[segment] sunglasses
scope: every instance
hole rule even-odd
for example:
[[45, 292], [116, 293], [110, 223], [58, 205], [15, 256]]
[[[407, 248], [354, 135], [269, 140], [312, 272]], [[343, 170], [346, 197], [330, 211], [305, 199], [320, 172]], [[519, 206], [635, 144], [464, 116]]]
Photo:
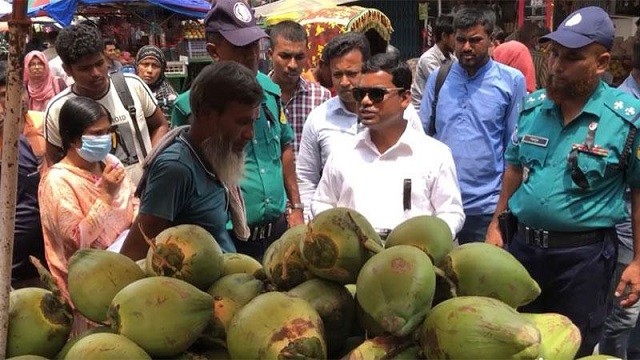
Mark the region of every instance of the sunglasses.
[[568, 159], [568, 164], [570, 168], [570, 173], [572, 181], [579, 187], [583, 190], [589, 189], [589, 183], [584, 172], [579, 168], [577, 161], [577, 157], [578, 151], [575, 149], [570, 152]]
[[383, 101], [386, 94], [388, 94], [392, 91], [396, 91], [405, 90], [404, 88], [389, 88], [367, 87], [353, 87], [352, 92], [353, 96], [356, 101], [361, 102], [366, 95], [372, 103], [379, 103]]

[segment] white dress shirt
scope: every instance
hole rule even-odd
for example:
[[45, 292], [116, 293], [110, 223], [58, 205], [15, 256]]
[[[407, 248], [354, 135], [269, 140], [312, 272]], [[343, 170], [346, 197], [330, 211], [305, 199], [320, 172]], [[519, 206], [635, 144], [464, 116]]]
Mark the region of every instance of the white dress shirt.
[[[329, 156], [335, 149], [352, 144], [353, 138], [365, 128], [358, 123], [357, 115], [347, 109], [336, 95], [311, 111], [304, 123], [296, 165], [297, 179], [300, 196], [305, 208], [304, 215], [306, 220], [312, 216], [310, 206], [315, 191], [322, 175], [323, 168]], [[412, 129], [424, 134], [419, 116], [413, 107], [409, 106], [406, 110], [404, 116], [409, 122]]]
[[[435, 215], [447, 223], [454, 237], [461, 230], [465, 218], [452, 155], [448, 147], [442, 143], [408, 127], [396, 144], [381, 155], [371, 140], [369, 129], [365, 130], [352, 139], [351, 146], [331, 154], [326, 164], [311, 205], [313, 214], [335, 207], [345, 207], [354, 209], [364, 215], [376, 229], [393, 229], [406, 219], [420, 215]], [[405, 179], [411, 179], [411, 209], [406, 211], [403, 207], [403, 185]]]

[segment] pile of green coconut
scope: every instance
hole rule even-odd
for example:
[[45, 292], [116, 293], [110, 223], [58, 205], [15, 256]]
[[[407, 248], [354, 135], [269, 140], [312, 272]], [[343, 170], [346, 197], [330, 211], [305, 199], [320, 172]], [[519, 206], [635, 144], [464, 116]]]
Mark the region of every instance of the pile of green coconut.
[[[540, 288], [521, 264], [505, 250], [484, 243], [475, 243], [454, 247], [451, 233], [445, 222], [434, 216], [418, 216], [405, 221], [392, 231], [384, 244], [369, 222], [355, 210], [336, 208], [321, 213], [308, 224], [291, 228], [267, 249], [262, 263], [242, 254], [223, 254], [216, 241], [206, 230], [194, 225], [181, 225], [167, 229], [150, 241], [147, 258], [136, 263], [122, 254], [92, 249], [79, 250], [69, 261], [68, 289], [72, 305], [64, 300], [57, 289], [25, 288], [11, 292], [7, 358], [36, 359], [348, 359], [573, 359], [581, 343], [580, 332], [567, 317], [557, 314], [524, 314], [516, 310], [540, 296]], [[89, 330], [71, 337], [74, 318], [96, 325]]]

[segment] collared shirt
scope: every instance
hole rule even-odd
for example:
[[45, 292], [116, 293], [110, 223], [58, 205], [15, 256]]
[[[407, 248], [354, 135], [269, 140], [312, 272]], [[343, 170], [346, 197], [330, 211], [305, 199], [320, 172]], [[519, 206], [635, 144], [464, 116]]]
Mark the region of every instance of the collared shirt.
[[[449, 146], [454, 157], [466, 215], [476, 215], [493, 214], [499, 195], [504, 164], [503, 153], [515, 128], [518, 117], [518, 105], [526, 93], [524, 76], [517, 70], [490, 60], [471, 78], [458, 62], [454, 63], [440, 91], [436, 112], [436, 133], [434, 137]], [[434, 71], [429, 77], [419, 113], [425, 130], [429, 128], [431, 110], [437, 73]]]
[[303, 125], [309, 114], [312, 110], [324, 102], [331, 98], [331, 92], [317, 83], [309, 82], [300, 78], [297, 86], [291, 98], [285, 105], [285, 111], [287, 119], [293, 128], [295, 134], [293, 143], [294, 147], [294, 152], [297, 158], [300, 140], [302, 135]]
[[[305, 207], [305, 219], [311, 216], [310, 204], [322, 174], [322, 170], [330, 154], [342, 146], [350, 144], [353, 137], [364, 128], [358, 122], [357, 115], [346, 108], [337, 96], [325, 102], [311, 111], [304, 125], [300, 145], [299, 154], [296, 165], [298, 185], [301, 200]], [[423, 131], [417, 113], [413, 107], [406, 107], [405, 117], [409, 122], [410, 127], [419, 131]]]
[[[263, 90], [264, 98], [259, 117], [254, 124], [254, 138], [245, 147], [245, 165], [244, 176], [240, 183], [240, 185], [245, 202], [247, 214], [247, 221], [250, 227], [258, 225], [278, 219], [285, 211], [287, 198], [284, 186], [284, 179], [282, 170], [282, 149], [287, 145], [293, 142], [293, 131], [281, 107], [280, 98], [280, 88], [265, 74], [258, 72], [256, 78]], [[179, 96], [175, 104], [172, 119], [172, 126], [183, 125], [191, 112], [189, 101], [190, 90]], [[268, 114], [265, 109], [269, 109]]]
[[159, 154], [149, 167], [146, 179], [146, 185], [141, 195], [140, 213], [150, 215], [170, 221], [173, 226], [183, 224], [195, 224], [205, 229], [213, 236], [224, 252], [237, 252], [226, 226], [228, 219], [228, 195], [224, 187], [206, 166], [196, 148], [190, 143], [187, 135], [183, 133], [170, 145]]
[[619, 90], [626, 92], [630, 94], [639, 99], [640, 99], [640, 82], [636, 81], [636, 79], [630, 74], [618, 87]]
[[[516, 134], [512, 138], [505, 157], [508, 162], [527, 169], [528, 174], [509, 201], [509, 207], [520, 221], [532, 227], [554, 231], [583, 231], [611, 227], [627, 218], [624, 200], [625, 184], [632, 188], [640, 188], [640, 138], [636, 136], [626, 172], [617, 168], [631, 126], [631, 122], [640, 110], [640, 101], [631, 95], [610, 87], [601, 81], [577, 117], [565, 126], [558, 106], [547, 98], [544, 90], [537, 91], [526, 98]], [[578, 151], [577, 156], [577, 165], [585, 175], [589, 183], [589, 189], [583, 190], [571, 180], [571, 170], [567, 158], [574, 144], [582, 144], [586, 141], [589, 127], [596, 128], [593, 144], [604, 150], [596, 153]]]
[[424, 53], [419, 58], [413, 83], [412, 82], [411, 93], [412, 104], [418, 111], [421, 101], [425, 84], [430, 74], [436, 69], [448, 61], [456, 61], [456, 58], [454, 54], [445, 55], [436, 43]]
[[[314, 214], [333, 207], [345, 207], [354, 209], [366, 217], [375, 228], [392, 229], [405, 220], [418, 215], [434, 215], [442, 219], [449, 225], [453, 236], [461, 229], [465, 219], [451, 151], [442, 143], [408, 127], [397, 143], [381, 154], [371, 140], [369, 128], [365, 130], [352, 139], [347, 151], [331, 154], [325, 167], [312, 203], [312, 210]], [[411, 209], [405, 211], [403, 207], [404, 180], [411, 179]]]

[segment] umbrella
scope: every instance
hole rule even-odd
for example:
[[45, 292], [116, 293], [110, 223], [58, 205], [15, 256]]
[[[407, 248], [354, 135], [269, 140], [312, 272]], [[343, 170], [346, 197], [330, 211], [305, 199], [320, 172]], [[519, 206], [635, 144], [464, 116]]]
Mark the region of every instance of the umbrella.
[[39, 16], [46, 15], [52, 18], [57, 22], [65, 26], [70, 24], [76, 11], [79, 0], [28, 0], [28, 8], [27, 10], [28, 16]]
[[310, 13], [297, 20], [305, 29], [308, 35], [308, 44], [311, 63], [312, 67], [316, 65], [320, 57], [325, 44], [334, 37], [344, 32], [353, 31], [364, 33], [367, 37], [370, 43], [372, 53], [384, 52], [385, 51], [393, 31], [389, 18], [382, 12], [374, 8], [366, 8], [358, 6], [338, 6], [321, 9]]

